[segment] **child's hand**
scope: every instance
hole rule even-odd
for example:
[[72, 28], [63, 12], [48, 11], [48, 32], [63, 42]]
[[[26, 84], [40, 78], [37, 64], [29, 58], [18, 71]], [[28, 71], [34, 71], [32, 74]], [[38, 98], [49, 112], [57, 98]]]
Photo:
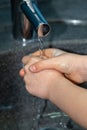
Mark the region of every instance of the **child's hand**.
[[[67, 53], [63, 51], [58, 49], [46, 49], [44, 50], [43, 51], [44, 55], [43, 55], [43, 59], [47, 59], [60, 55], [64, 53]], [[23, 64], [25, 65], [30, 62], [31, 58], [36, 57], [42, 57], [41, 55], [41, 51], [37, 51], [35, 52], [30, 55], [24, 56], [22, 60]], [[23, 77], [25, 73], [23, 68], [22, 68], [19, 73], [21, 77]]]
[[[74, 82], [78, 83], [82, 83], [86, 81], [87, 81], [87, 69], [86, 64], [87, 64], [86, 62], [85, 64], [86, 60], [85, 56], [80, 55], [76, 54], [69, 53], [62, 51], [58, 49], [46, 49], [45, 51], [44, 49], [44, 54], [47, 58], [46, 60], [40, 61], [39, 62], [34, 64], [30, 66], [30, 70], [33, 72], [38, 72], [42, 70], [49, 69], [53, 69], [58, 71], [63, 74], [64, 74], [64, 76], [70, 80], [72, 80]], [[23, 62], [25, 62], [27, 58], [28, 61], [28, 57], [26, 58], [25, 56], [23, 59]], [[39, 51], [38, 51], [33, 54], [34, 55], [39, 55]]]
[[48, 99], [49, 99], [50, 95], [50, 94], [52, 91], [52, 89], [58, 86], [59, 82], [62, 82], [62, 76], [64, 79], [64, 76], [56, 71], [54, 70], [44, 70], [40, 72], [36, 73], [32, 73], [29, 69], [29, 66], [34, 63], [39, 62], [37, 61], [44, 60], [38, 57], [29, 57], [27, 64], [25, 65], [23, 69], [22, 68], [20, 74], [24, 79], [26, 88], [28, 92], [35, 96], [37, 96], [41, 98]]

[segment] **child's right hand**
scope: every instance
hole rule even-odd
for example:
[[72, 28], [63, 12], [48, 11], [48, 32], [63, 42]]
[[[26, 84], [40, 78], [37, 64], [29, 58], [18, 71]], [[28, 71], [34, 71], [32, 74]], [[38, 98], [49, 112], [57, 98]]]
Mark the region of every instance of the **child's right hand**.
[[[61, 50], [57, 49], [48, 49], [44, 50], [44, 53], [47, 58], [48, 56], [48, 58], [42, 61], [40, 61], [30, 66], [30, 69], [31, 71], [36, 73], [37, 72], [41, 71], [42, 70], [48, 69], [52, 69], [56, 70], [65, 75], [65, 77], [72, 81], [76, 83], [82, 83], [87, 81], [87, 65], [86, 65], [87, 63], [86, 62], [87, 56], [84, 56], [76, 54], [65, 52]], [[33, 54], [34, 55], [39, 55], [39, 51], [38, 51]], [[23, 60], [24, 63], [26, 61], [26, 57], [24, 57]]]

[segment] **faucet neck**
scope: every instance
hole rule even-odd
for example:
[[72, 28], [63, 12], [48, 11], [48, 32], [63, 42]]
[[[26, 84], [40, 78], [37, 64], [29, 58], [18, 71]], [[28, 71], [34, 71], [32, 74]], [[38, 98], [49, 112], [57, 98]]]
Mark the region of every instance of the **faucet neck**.
[[41, 13], [35, 1], [36, 0], [11, 0], [11, 3], [12, 7], [11, 5], [12, 15], [12, 22], [13, 28], [12, 26], [13, 30], [13, 37], [17, 40], [23, 40], [21, 41], [25, 40], [24, 41], [28, 39], [28, 40], [34, 38], [33, 31], [34, 30], [35, 30], [38, 37], [43, 37], [47, 35], [49, 33], [50, 29], [49, 25]]
[[25, 15], [22, 11], [20, 7], [20, 3], [24, 1], [22, 0], [11, 0], [11, 10], [12, 24], [12, 28], [13, 38], [19, 41], [23, 41], [25, 38], [25, 40], [32, 39], [33, 35], [33, 28], [31, 24]]

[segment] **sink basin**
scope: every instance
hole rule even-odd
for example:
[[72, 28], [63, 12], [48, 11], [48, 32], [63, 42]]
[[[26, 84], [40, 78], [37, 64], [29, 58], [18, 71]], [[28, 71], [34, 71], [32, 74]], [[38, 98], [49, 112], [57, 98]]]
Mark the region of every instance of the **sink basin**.
[[[13, 49], [11, 49], [3, 51], [0, 52], [0, 130], [31, 130], [32, 128], [37, 126], [36, 123], [37, 122], [38, 110], [42, 110], [45, 104], [45, 101], [41, 99], [31, 96], [25, 89], [23, 80], [21, 79], [19, 75], [19, 71], [22, 66], [21, 60], [23, 56], [31, 53], [37, 50], [38, 50], [39, 46], [38, 42], [35, 41], [34, 44], [32, 41], [31, 44], [27, 44], [27, 46], [23, 47], [24, 46], [17, 47], [17, 46]], [[69, 118], [66, 114], [62, 115], [60, 110], [58, 108], [48, 101], [47, 105], [42, 118], [39, 124], [39, 128], [43, 130], [52, 130], [51, 127], [55, 128], [54, 130], [57, 128], [57, 130], [61, 130], [63, 129], [68, 130], [67, 125]], [[67, 51], [74, 52], [80, 54], [87, 54], [87, 45], [86, 41], [76, 40], [78, 41], [69, 40], [65, 40], [63, 41], [59, 41], [45, 42], [45, 48], [52, 47], [59, 48], [65, 50], [69, 50]], [[77, 125], [78, 124], [73, 123], [73, 126], [71, 130], [84, 130], [84, 129]], [[87, 84], [82, 84], [81, 87], [87, 87]], [[47, 128], [49, 129], [44, 129]]]

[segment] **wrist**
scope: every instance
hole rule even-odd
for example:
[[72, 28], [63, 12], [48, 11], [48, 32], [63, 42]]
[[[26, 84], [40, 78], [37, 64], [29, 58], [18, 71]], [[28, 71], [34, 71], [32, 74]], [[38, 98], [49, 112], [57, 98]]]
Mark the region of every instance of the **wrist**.
[[[51, 86], [50, 86], [50, 88], [49, 88], [48, 100], [50, 100], [52, 102], [55, 103], [55, 100], [57, 100], [60, 94], [62, 92], [62, 89], [64, 90], [66, 85], [66, 81], [68, 80], [63, 77], [64, 76], [59, 74], [58, 78], [55, 79], [55, 84]], [[56, 97], [57, 97], [57, 98]], [[56, 98], [56, 99], [55, 99]]]

